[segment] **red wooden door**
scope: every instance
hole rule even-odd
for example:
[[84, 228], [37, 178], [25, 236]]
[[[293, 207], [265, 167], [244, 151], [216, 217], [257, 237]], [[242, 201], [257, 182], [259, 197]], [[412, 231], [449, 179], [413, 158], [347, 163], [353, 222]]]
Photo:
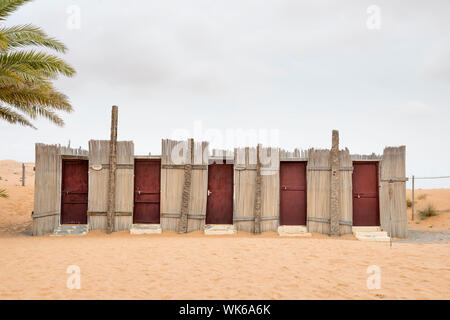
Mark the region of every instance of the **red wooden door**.
[[378, 188], [378, 162], [353, 162], [354, 169], [352, 178], [353, 190], [353, 226], [380, 226], [379, 211]]
[[306, 214], [307, 210], [306, 201], [306, 162], [280, 162], [280, 225], [306, 225]]
[[88, 160], [74, 160], [62, 159], [62, 166], [61, 197], [61, 224], [87, 224], [88, 191]]
[[212, 164], [208, 166], [208, 196], [207, 200], [206, 223], [209, 224], [233, 224], [233, 164]]
[[160, 183], [161, 161], [158, 159], [135, 159], [134, 204], [133, 223], [152, 224], [160, 224]]

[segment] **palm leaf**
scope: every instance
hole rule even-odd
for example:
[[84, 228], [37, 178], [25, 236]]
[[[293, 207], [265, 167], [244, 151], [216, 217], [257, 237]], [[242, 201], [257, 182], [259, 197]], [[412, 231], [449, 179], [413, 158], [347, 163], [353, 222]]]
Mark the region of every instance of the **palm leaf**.
[[0, 118], [2, 118], [8, 122], [14, 124], [18, 124], [36, 129], [24, 116], [16, 112], [9, 108], [0, 106]]
[[[72, 107], [67, 96], [57, 91], [53, 86], [51, 80], [57, 79], [60, 74], [71, 78], [75, 73], [74, 68], [55, 55], [34, 50], [22, 50], [30, 46], [47, 48], [64, 53], [67, 49], [63, 43], [49, 36], [41, 29], [31, 24], [25, 24], [11, 27], [0, 27], [0, 117], [10, 123], [23, 125], [34, 128], [29, 119], [35, 119], [39, 116], [46, 118], [57, 125], [61, 126], [65, 123], [56, 111], [72, 112]], [[22, 5], [32, 0], [0, 0], [0, 22], [4, 20]]]
[[[55, 39], [48, 36], [38, 27], [29, 24], [16, 26], [0, 28], [0, 34], [4, 35], [8, 41], [8, 48], [14, 48], [26, 46], [40, 46], [49, 48], [55, 50], [59, 52], [66, 52], [67, 48], [63, 43]], [[2, 43], [0, 37], [0, 45]]]
[[0, 21], [4, 21], [9, 15], [15, 11], [21, 6], [26, 3], [31, 1], [33, 0], [0, 0]]
[[69, 77], [73, 76], [75, 74], [75, 70], [63, 60], [56, 56], [41, 52], [32, 51], [22, 51], [10, 52], [0, 55], [0, 65], [6, 68], [19, 65], [24, 65], [29, 66], [32, 70], [42, 70], [47, 72], [54, 73], [62, 74]]

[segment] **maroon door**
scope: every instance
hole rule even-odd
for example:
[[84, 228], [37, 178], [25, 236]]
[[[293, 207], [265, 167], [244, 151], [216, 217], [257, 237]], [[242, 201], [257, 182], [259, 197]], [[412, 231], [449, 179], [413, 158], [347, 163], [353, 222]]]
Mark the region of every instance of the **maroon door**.
[[353, 162], [353, 166], [354, 168], [352, 180], [353, 186], [353, 226], [380, 226], [379, 213], [378, 190], [378, 162]]
[[233, 164], [212, 164], [208, 166], [208, 195], [207, 200], [206, 223], [209, 224], [233, 224]]
[[158, 159], [136, 159], [135, 162], [134, 202], [133, 223], [152, 224], [160, 224], [160, 171], [161, 161]]
[[87, 224], [88, 191], [88, 160], [74, 160], [62, 159], [61, 205], [61, 224]]
[[306, 162], [280, 162], [280, 225], [306, 225], [306, 214], [307, 210], [306, 201]]

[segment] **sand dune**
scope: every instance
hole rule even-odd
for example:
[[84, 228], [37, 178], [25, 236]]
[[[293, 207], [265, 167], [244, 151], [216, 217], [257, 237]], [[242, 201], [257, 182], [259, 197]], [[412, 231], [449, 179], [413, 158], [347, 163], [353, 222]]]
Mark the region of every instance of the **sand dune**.
[[[261, 237], [239, 232], [237, 236], [208, 237], [199, 232], [181, 235], [166, 231], [162, 235], [132, 236], [125, 231], [108, 236], [103, 232], [90, 232], [86, 237], [31, 237], [31, 213], [33, 206], [33, 185], [21, 187], [16, 172], [21, 169], [21, 164], [9, 161], [0, 161], [0, 175], [9, 181], [0, 180], [0, 188], [7, 188], [10, 199], [0, 199], [0, 299], [450, 299], [450, 245], [443, 244], [394, 243], [391, 250], [388, 243], [370, 243], [357, 241], [350, 235], [336, 239], [314, 234], [312, 238], [280, 238], [276, 233], [265, 233]], [[433, 230], [437, 228], [448, 230], [448, 212], [416, 224], [412, 221], [409, 227], [429, 230], [429, 223], [433, 224]], [[446, 207], [450, 198], [450, 189], [442, 190], [421, 190], [428, 195], [425, 201], [432, 201], [439, 207]], [[81, 271], [81, 290], [67, 289], [66, 283], [69, 276], [66, 272], [69, 265], [78, 265]], [[369, 276], [366, 272], [370, 265], [379, 265], [381, 272], [381, 289], [369, 290], [365, 284]]]

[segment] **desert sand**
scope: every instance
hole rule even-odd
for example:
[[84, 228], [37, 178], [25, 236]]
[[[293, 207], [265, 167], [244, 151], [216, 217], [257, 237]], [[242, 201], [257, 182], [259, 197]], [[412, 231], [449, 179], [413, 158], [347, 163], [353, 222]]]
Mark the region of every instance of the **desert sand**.
[[[350, 235], [336, 239], [314, 234], [312, 238], [281, 238], [275, 233], [264, 233], [261, 237], [239, 232], [237, 236], [206, 236], [199, 232], [182, 235], [167, 231], [160, 235], [132, 236], [125, 231], [110, 235], [97, 231], [82, 237], [31, 237], [31, 213], [33, 206], [32, 164], [26, 187], [20, 186], [20, 163], [8, 160], [0, 162], [0, 188], [6, 188], [10, 199], [0, 199], [0, 299], [450, 299], [450, 245], [446, 244], [393, 243], [392, 249], [388, 243], [374, 243], [357, 241]], [[420, 222], [410, 221], [410, 227], [421, 230], [449, 230], [448, 212], [442, 212], [437, 216]], [[418, 200], [417, 207], [431, 200], [438, 209], [450, 208], [450, 189], [420, 191], [427, 194], [426, 199]], [[368, 290], [366, 283], [368, 277], [367, 268], [372, 265], [379, 266], [381, 273], [381, 289]], [[67, 268], [72, 265], [79, 266], [81, 274], [81, 286], [80, 290], [67, 288]]]

